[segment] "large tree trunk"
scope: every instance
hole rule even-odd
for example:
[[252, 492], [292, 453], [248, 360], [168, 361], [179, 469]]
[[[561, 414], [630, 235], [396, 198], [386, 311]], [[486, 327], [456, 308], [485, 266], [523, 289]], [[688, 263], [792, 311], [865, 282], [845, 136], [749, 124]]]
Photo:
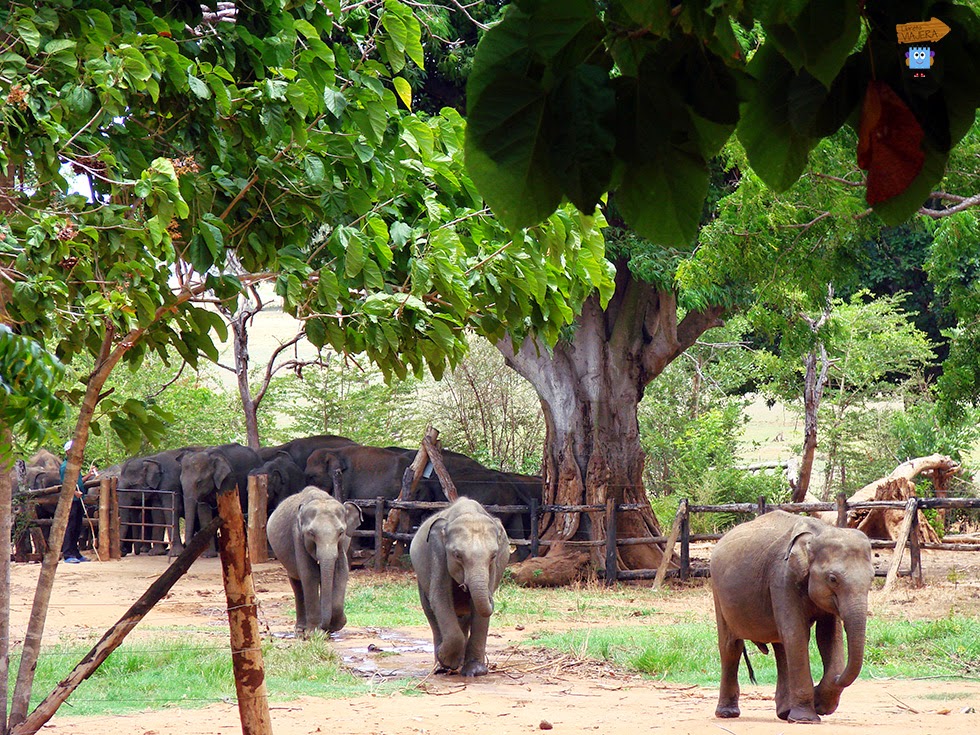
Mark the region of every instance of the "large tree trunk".
[[[562, 340], [551, 350], [529, 336], [516, 352], [510, 339], [497, 343], [508, 364], [534, 385], [542, 404], [547, 430], [544, 466], [545, 487], [543, 502], [566, 505], [587, 504], [604, 505], [609, 496], [621, 503], [643, 503], [642, 510], [621, 513], [617, 521], [618, 538], [660, 536], [660, 526], [650, 507], [642, 481], [644, 454], [640, 444], [637, 410], [646, 385], [708, 329], [721, 324], [721, 307], [689, 312], [678, 322], [675, 296], [632, 278], [624, 261], [617, 264], [616, 292], [604, 311], [596, 294], [587, 300], [570, 339]], [[602, 511], [591, 514], [559, 513], [543, 517], [541, 539], [552, 541], [582, 539], [604, 542], [606, 533]], [[620, 569], [656, 569], [664, 553], [658, 544], [620, 546], [617, 561]], [[603, 547], [589, 549], [596, 565], [605, 557]], [[560, 544], [561, 553], [573, 553], [576, 548]]]

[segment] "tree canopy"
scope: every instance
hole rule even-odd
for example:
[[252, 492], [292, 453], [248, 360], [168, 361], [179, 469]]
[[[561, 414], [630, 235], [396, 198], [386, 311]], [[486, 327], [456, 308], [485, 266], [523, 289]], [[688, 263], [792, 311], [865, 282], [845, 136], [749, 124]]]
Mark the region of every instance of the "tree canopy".
[[[980, 98], [980, 28], [973, 7], [929, 0], [805, 0], [773, 3], [762, 0], [705, 3], [638, 0], [516, 0], [480, 43], [468, 84], [467, 165], [494, 211], [511, 227], [524, 227], [544, 218], [566, 198], [588, 213], [609, 192], [629, 226], [659, 245], [693, 247], [709, 185], [709, 162], [735, 134], [755, 172], [773, 191], [787, 190], [805, 170], [815, 145], [846, 125], [857, 133], [853, 152], [866, 175], [866, 201], [885, 222], [899, 223], [919, 208], [942, 176], [949, 153], [972, 125]], [[906, 61], [907, 43], [900, 43], [897, 25], [934, 18], [950, 29], [935, 45], [934, 66], [919, 74]]]

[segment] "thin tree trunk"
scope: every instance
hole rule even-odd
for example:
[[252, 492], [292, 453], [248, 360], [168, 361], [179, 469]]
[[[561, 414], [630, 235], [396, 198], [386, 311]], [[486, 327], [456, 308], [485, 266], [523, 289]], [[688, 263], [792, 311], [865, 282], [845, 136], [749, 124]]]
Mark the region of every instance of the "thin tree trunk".
[[[660, 536], [660, 527], [650, 506], [642, 480], [644, 455], [640, 442], [637, 410], [646, 385], [708, 329], [721, 324], [721, 307], [689, 312], [678, 322], [675, 296], [633, 279], [625, 262], [617, 263], [616, 292], [604, 310], [595, 294], [586, 301], [572, 336], [550, 350], [529, 336], [515, 352], [510, 338], [496, 344], [510, 366], [532, 383], [541, 401], [547, 429], [544, 463], [544, 503], [603, 505], [609, 497], [620, 503], [641, 503], [643, 509], [621, 513], [616, 523], [618, 538]], [[554, 541], [580, 538], [604, 542], [606, 533], [601, 510], [593, 514], [554, 513], [543, 516], [541, 538]], [[656, 569], [664, 553], [658, 544], [621, 546], [617, 553], [619, 569]], [[596, 565], [604, 564], [604, 549], [595, 546], [591, 552]], [[569, 554], [573, 548], [561, 547]]]
[[[10, 627], [11, 536], [12, 490], [12, 478], [11, 465], [0, 459], [0, 735], [6, 735], [7, 729]], [[0, 430], [0, 448], [6, 451], [12, 451], [12, 436], [8, 427], [2, 426]]]

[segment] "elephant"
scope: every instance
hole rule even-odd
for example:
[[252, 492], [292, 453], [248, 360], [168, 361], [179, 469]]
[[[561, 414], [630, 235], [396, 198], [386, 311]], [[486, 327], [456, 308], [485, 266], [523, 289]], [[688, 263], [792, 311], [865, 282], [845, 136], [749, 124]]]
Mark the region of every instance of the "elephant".
[[[121, 536], [129, 542], [124, 544], [138, 554], [142, 551], [147, 551], [152, 555], [164, 554], [167, 550], [164, 537], [169, 512], [171, 545], [178, 554], [182, 547], [179, 528], [179, 520], [183, 515], [184, 508], [180, 478], [181, 472], [181, 457], [191, 452], [200, 451], [203, 447], [191, 446], [128, 459], [123, 464], [119, 472], [118, 495], [120, 508]], [[150, 506], [149, 519], [151, 526], [150, 540], [136, 541], [141, 535], [137, 529], [141, 530], [144, 522], [144, 513], [140, 508]]]
[[271, 447], [265, 447], [259, 450], [263, 462], [273, 458], [280, 452], [286, 452], [300, 468], [305, 468], [309, 457], [312, 452], [318, 449], [324, 448], [328, 449], [342, 447], [356, 444], [357, 443], [345, 437], [334, 435], [317, 435], [297, 438], [280, 445]]
[[411, 463], [411, 458], [404, 454], [378, 447], [353, 444], [343, 447], [318, 449], [311, 453], [305, 468], [306, 483], [333, 493], [342, 502], [351, 499], [373, 500], [378, 497], [393, 499], [398, 496], [404, 471]]
[[[775, 511], [729, 530], [719, 541], [711, 554], [710, 571], [716, 615], [721, 666], [720, 693], [715, 715], [721, 718], [739, 717], [738, 665], [740, 656], [744, 655], [752, 676], [744, 641], [751, 641], [767, 654], [766, 644], [772, 644], [777, 668], [776, 709], [778, 718], [794, 722], [820, 722], [820, 716], [835, 712], [842, 690], [854, 682], [861, 670], [865, 646], [868, 596], [874, 577], [870, 541], [860, 530], [832, 527], [821, 520]], [[815, 622], [817, 644], [825, 671], [815, 688], [811, 676], [808, 648], [811, 628]], [[847, 638], [846, 663], [843, 632]]]
[[256, 475], [266, 475], [268, 479], [267, 498], [267, 508], [270, 513], [287, 497], [300, 491], [307, 485], [303, 470], [295, 463], [287, 452], [280, 451], [249, 472], [249, 476]]
[[[189, 543], [194, 534], [199, 519], [202, 527], [211, 522], [217, 493], [237, 486], [243, 509], [247, 509], [247, 477], [249, 472], [262, 463], [259, 454], [250, 448], [236, 443], [229, 443], [185, 454], [181, 460], [180, 484], [182, 488], [185, 513], [185, 543]], [[216, 552], [211, 548], [204, 556], [214, 556]]]
[[331, 633], [342, 629], [346, 623], [344, 604], [349, 572], [347, 552], [353, 531], [360, 523], [360, 510], [351, 503], [341, 504], [328, 493], [310, 485], [299, 493], [286, 497], [270, 516], [267, 525], [267, 537], [276, 557], [284, 567], [294, 593], [296, 612], [296, 637], [303, 638], [316, 627]]
[[502, 580], [509, 556], [507, 535], [500, 521], [488, 513], [481, 504], [471, 498], [461, 497], [449, 506], [425, 520], [415, 535], [410, 547], [410, 557], [416, 573], [421, 603], [432, 630], [437, 670], [459, 670], [463, 676], [479, 676], [487, 673], [486, 644], [490, 619], [494, 609], [493, 595]]

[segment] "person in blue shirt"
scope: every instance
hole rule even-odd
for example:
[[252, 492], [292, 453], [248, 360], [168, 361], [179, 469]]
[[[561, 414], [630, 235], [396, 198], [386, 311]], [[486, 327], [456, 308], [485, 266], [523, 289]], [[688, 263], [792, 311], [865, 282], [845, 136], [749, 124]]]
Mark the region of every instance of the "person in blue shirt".
[[[62, 547], [62, 555], [65, 563], [80, 563], [90, 561], [81, 552], [78, 546], [78, 542], [82, 529], [84, 511], [82, 501], [85, 491], [84, 478], [80, 472], [77, 480], [77, 484], [69, 516]], [[66, 456], [60, 467], [60, 478], [63, 484], [67, 466], [67, 454], [73, 444], [70, 439], [64, 446]]]

